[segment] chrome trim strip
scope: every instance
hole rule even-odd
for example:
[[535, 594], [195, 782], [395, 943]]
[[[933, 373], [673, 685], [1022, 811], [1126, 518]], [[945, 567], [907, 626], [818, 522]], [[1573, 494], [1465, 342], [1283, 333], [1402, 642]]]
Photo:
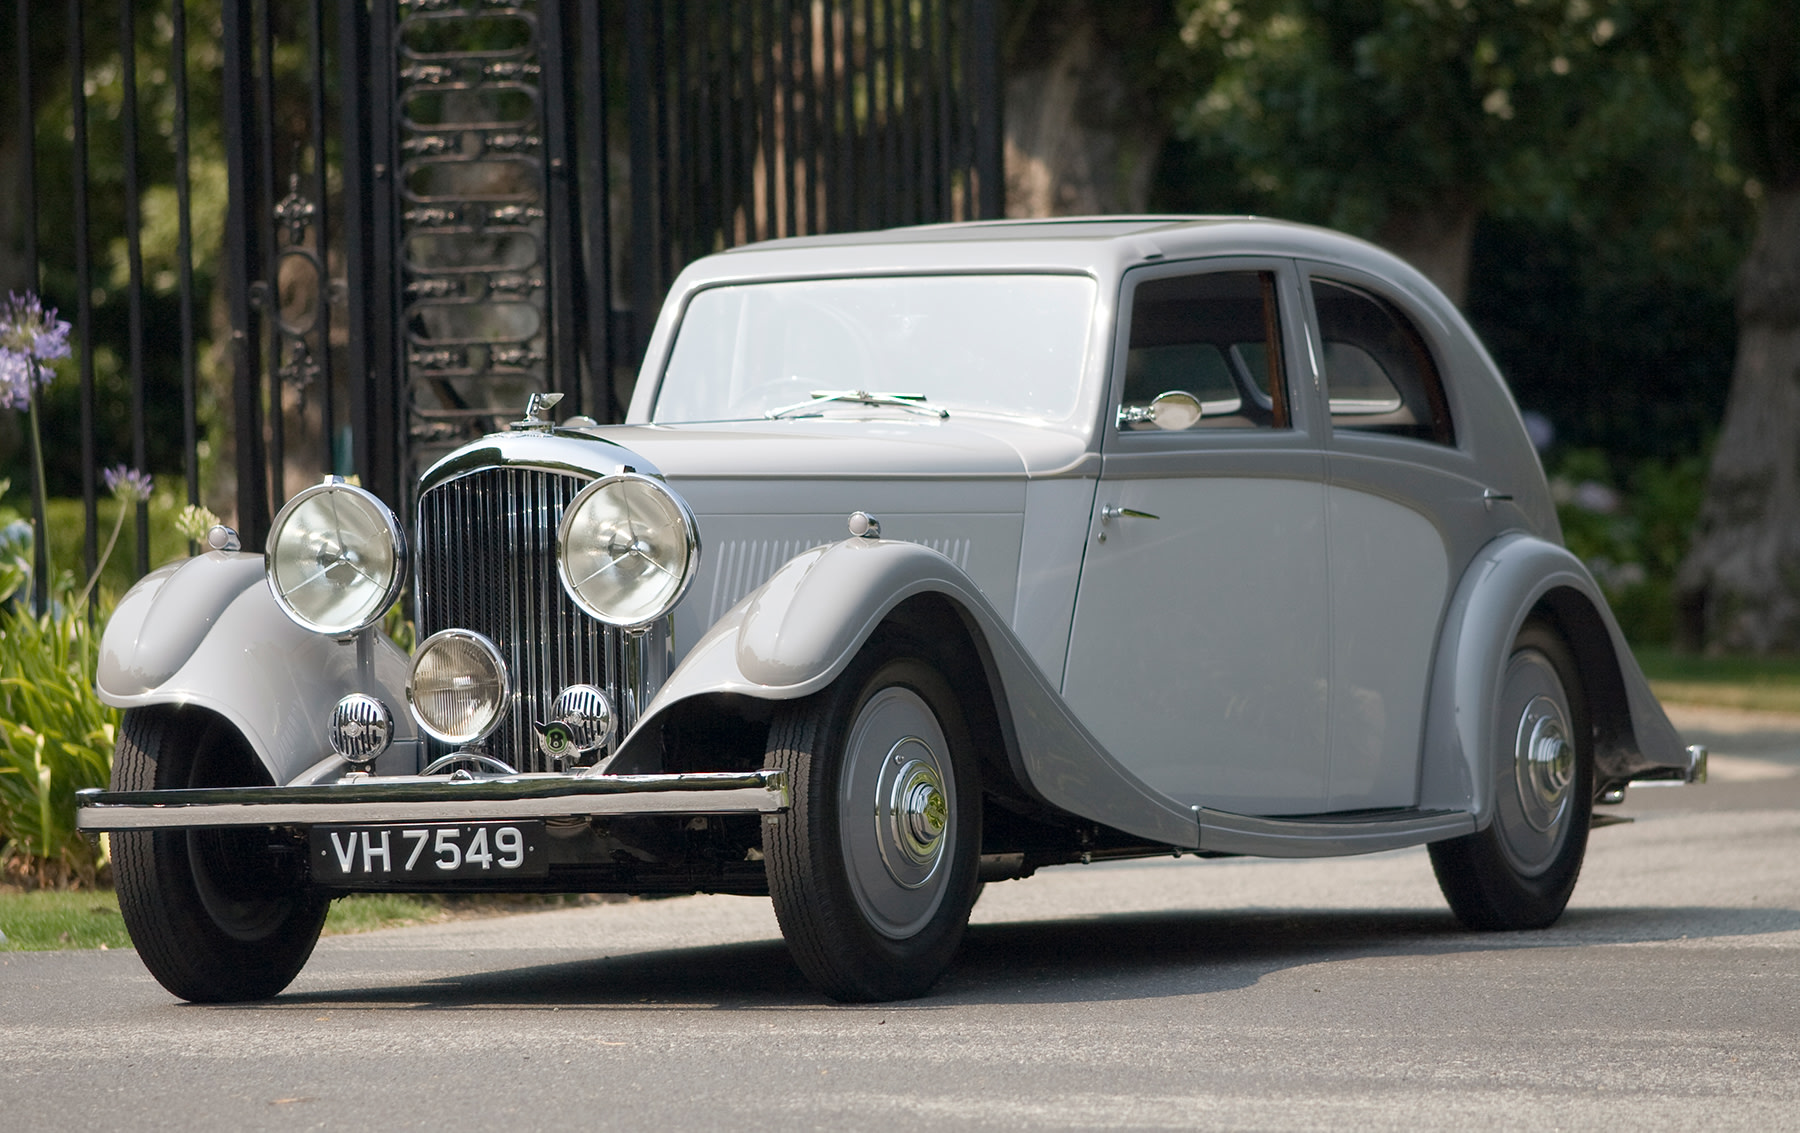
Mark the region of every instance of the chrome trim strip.
[[298, 787], [257, 787], [118, 792], [91, 789], [77, 792], [77, 828], [89, 832], [234, 826], [299, 825], [407, 821], [470, 821], [536, 817], [683, 814], [764, 814], [785, 811], [790, 803], [784, 773], [765, 770], [749, 773], [660, 774], [619, 776], [529, 775], [490, 779], [359, 778], [330, 785]]
[[619, 472], [622, 465], [659, 479], [661, 475], [647, 460], [613, 440], [579, 431], [559, 429], [551, 434], [535, 432], [491, 434], [444, 456], [422, 473], [417, 490], [421, 495], [435, 487], [462, 476], [500, 466], [522, 468], [581, 478], [595, 478]]
[[1200, 829], [1201, 850], [1287, 858], [1321, 857], [1373, 852], [1401, 848], [1475, 832], [1475, 816], [1462, 811], [1401, 811], [1383, 815], [1268, 817], [1239, 815], [1195, 806]]

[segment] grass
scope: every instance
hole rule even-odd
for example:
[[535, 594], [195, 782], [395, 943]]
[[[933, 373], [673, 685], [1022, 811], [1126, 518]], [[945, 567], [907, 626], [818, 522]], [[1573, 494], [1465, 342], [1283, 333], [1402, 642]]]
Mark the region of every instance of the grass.
[[1634, 651], [1656, 694], [1663, 702], [1700, 706], [1800, 714], [1800, 657], [1711, 657], [1677, 653], [1667, 649], [1645, 648]]
[[[106, 949], [131, 947], [114, 891], [101, 889], [65, 890], [0, 891], [0, 951], [37, 951], [67, 949]], [[406, 926], [574, 906], [601, 899], [582, 895], [532, 894], [452, 895], [392, 894], [362, 893], [334, 900], [323, 932], [327, 935], [345, 935]]]
[[0, 945], [0, 951], [35, 951], [63, 949], [128, 948], [131, 944], [118, 908], [116, 894], [109, 890], [86, 889], [82, 890], [38, 890], [23, 892], [0, 892], [0, 931], [7, 938]]

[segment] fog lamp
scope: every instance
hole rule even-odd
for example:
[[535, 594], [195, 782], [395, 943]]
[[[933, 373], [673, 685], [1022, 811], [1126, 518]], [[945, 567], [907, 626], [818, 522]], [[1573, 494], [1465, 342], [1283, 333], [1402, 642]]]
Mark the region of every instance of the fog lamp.
[[428, 637], [416, 652], [406, 688], [413, 717], [427, 734], [448, 744], [468, 745], [487, 737], [498, 724], [511, 694], [509, 675], [497, 646], [482, 634], [462, 629], [448, 629]]

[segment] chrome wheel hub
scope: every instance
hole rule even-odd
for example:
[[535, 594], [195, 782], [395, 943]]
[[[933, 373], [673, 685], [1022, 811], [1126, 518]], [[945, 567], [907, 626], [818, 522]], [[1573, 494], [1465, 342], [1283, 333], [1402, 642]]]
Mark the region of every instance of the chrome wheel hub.
[[937, 768], [925, 759], [910, 757], [911, 749], [923, 749], [923, 743], [915, 737], [908, 737], [895, 746], [887, 761], [898, 766], [893, 775], [891, 795], [886, 800], [887, 832], [881, 843], [885, 858], [890, 847], [896, 851], [900, 861], [889, 860], [890, 871], [900, 884], [912, 887], [923, 882], [912, 878], [919, 868], [933, 869], [942, 852], [948, 819], [947, 802]]
[[1496, 782], [1495, 829], [1501, 851], [1521, 877], [1536, 877], [1554, 865], [1567, 839], [1577, 805], [1578, 739], [1568, 705], [1568, 695], [1550, 659], [1537, 649], [1523, 649], [1514, 655], [1506, 671], [1501, 700], [1497, 744], [1501, 758]]
[[1574, 747], [1567, 737], [1568, 729], [1561, 707], [1548, 697], [1537, 696], [1527, 704], [1519, 720], [1515, 750], [1515, 769], [1523, 817], [1539, 832], [1550, 832], [1561, 819], [1569, 803], [1569, 790], [1574, 774]]

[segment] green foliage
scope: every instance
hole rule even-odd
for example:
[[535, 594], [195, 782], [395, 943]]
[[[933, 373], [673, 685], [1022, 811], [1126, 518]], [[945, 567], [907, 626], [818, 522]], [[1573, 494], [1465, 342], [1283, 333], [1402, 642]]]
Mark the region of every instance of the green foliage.
[[[148, 454], [146, 470], [165, 477], [182, 472], [182, 411], [179, 304], [178, 212], [175, 206], [173, 28], [166, 9], [139, 2], [136, 47], [143, 312]], [[97, 450], [102, 465], [131, 457], [131, 362], [127, 356], [130, 275], [124, 229], [123, 74], [111, 32], [97, 42], [91, 10], [86, 70], [89, 226], [96, 244], [90, 264]], [[186, 10], [193, 279], [197, 314], [200, 432], [204, 467], [222, 418], [212, 391], [223, 388], [223, 358], [208, 348], [208, 312], [217, 286], [227, 202], [225, 147], [221, 125], [223, 44], [220, 0], [187, 0]], [[41, 276], [43, 296], [73, 320], [78, 307], [75, 247], [66, 235], [74, 230], [73, 114], [67, 72], [58, 62], [65, 58], [66, 17], [40, 4], [32, 31], [34, 55], [48, 64], [34, 74]], [[59, 363], [59, 377], [41, 397], [46, 474], [51, 495], [75, 495], [81, 490], [80, 395], [76, 359]], [[25, 482], [23, 444], [0, 431], [0, 473]], [[277, 55], [285, 76], [299, 66], [290, 47]], [[116, 29], [116, 6], [109, 6], [102, 25]], [[275, 6], [279, 20], [297, 18], [284, 6]]]
[[1669, 112], [1657, 58], [1637, 48], [1635, 5], [1614, 0], [1183, 0], [1181, 39], [1210, 80], [1181, 116], [1183, 128], [1229, 155], [1259, 194], [1281, 204], [1280, 212], [1372, 236], [1396, 213], [1449, 206], [1527, 208], [1540, 212], [1578, 207], [1583, 181], [1614, 172], [1608, 157], [1658, 128]]
[[1706, 457], [1698, 454], [1672, 461], [1646, 460], [1630, 468], [1624, 478], [1616, 477], [1606, 454], [1597, 450], [1571, 450], [1558, 461], [1550, 481], [1567, 546], [1590, 567], [1633, 645], [1667, 645], [1673, 637], [1673, 584], [1676, 571], [1687, 549], [1705, 485]]
[[1730, 131], [1727, 141], [1737, 160], [1750, 174], [1774, 187], [1800, 185], [1800, 19], [1791, 0], [1702, 0], [1691, 8], [1670, 8], [1663, 14], [1672, 22], [1686, 24], [1691, 34], [1686, 39], [1699, 67], [1717, 74], [1719, 99]]
[[[125, 508], [123, 529], [114, 552], [103, 565], [95, 603], [102, 608], [110, 608], [111, 601], [122, 595], [138, 577], [133, 562], [137, 540], [135, 509], [109, 497], [97, 500], [97, 541], [102, 545], [118, 520], [121, 507]], [[82, 500], [52, 499], [48, 503], [51, 561], [57, 570], [71, 576], [80, 575], [85, 583], [83, 542], [85, 527]], [[152, 568], [189, 555], [189, 542], [177, 525], [185, 501], [175, 490], [158, 490], [149, 501], [150, 564]]]
[[99, 631], [83, 611], [72, 608], [66, 588], [52, 611], [37, 617], [17, 602], [0, 611], [0, 871], [8, 880], [37, 885], [96, 882], [107, 864], [102, 850], [74, 830], [76, 790], [107, 785], [119, 713], [100, 702], [94, 690]]
[[[1332, 225], [1378, 240], [1404, 238], [1408, 217], [1476, 218], [1465, 309], [1525, 407], [1546, 413], [1566, 444], [1606, 448], [1621, 469], [1698, 451], [1720, 420], [1735, 347], [1733, 281], [1755, 225], [1756, 164], [1745, 167], [1737, 120], [1747, 85], [1732, 68], [1770, 12], [1785, 28], [1763, 31], [1764, 55], [1780, 56], [1800, 26], [1789, 0], [1219, 0], [1181, 0], [1179, 64], [1190, 92], [1176, 110], [1181, 136], [1167, 149], [1154, 207], [1171, 211], [1254, 212]], [[1800, 84], [1800, 61], [1782, 73]]]
[[1713, 202], [1722, 207], [1707, 220], [1698, 205], [1693, 222], [1615, 215], [1604, 232], [1517, 217], [1488, 219], [1477, 226], [1466, 312], [1523, 406], [1549, 416], [1563, 445], [1604, 449], [1618, 468], [1700, 451], [1721, 419], [1735, 347], [1736, 327], [1729, 281], [1740, 257], [1749, 217], [1742, 194], [1730, 193]]

